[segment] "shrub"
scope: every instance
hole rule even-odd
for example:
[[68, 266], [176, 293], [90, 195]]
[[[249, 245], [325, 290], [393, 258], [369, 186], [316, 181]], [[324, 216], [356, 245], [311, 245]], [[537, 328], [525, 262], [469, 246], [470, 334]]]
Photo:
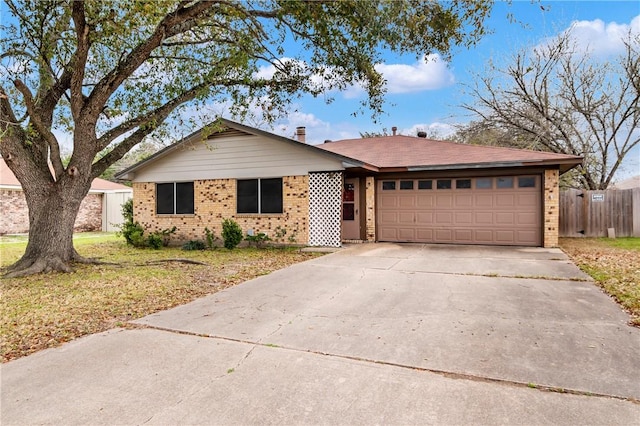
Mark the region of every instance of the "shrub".
[[133, 200], [130, 199], [122, 204], [122, 213], [125, 220], [120, 226], [119, 224], [120, 231], [116, 234], [124, 237], [127, 244], [137, 248], [142, 248], [149, 247], [157, 249], [168, 245], [171, 234], [175, 233], [177, 228], [165, 229], [161, 231], [152, 233], [145, 237], [142, 225], [138, 222], [133, 222]]
[[243, 239], [243, 233], [240, 227], [237, 222], [232, 219], [225, 219], [222, 223], [222, 236], [224, 243], [224, 247], [230, 250], [235, 248]]
[[251, 235], [247, 235], [244, 240], [248, 241], [251, 245], [251, 243], [254, 243], [257, 248], [260, 248], [264, 246], [264, 245], [267, 241], [271, 241], [271, 239], [267, 234], [263, 233], [257, 233], [259, 234]]
[[204, 242], [200, 240], [190, 240], [182, 245], [182, 250], [188, 251], [197, 250], [205, 250], [206, 246]]
[[164, 242], [163, 234], [160, 232], [154, 232], [150, 234], [149, 234], [146, 239], [146, 245], [149, 247], [157, 250], [161, 248], [165, 245]]
[[205, 229], [205, 234], [207, 246], [210, 250], [214, 248], [214, 243], [218, 238], [213, 231], [209, 230], [206, 226]]

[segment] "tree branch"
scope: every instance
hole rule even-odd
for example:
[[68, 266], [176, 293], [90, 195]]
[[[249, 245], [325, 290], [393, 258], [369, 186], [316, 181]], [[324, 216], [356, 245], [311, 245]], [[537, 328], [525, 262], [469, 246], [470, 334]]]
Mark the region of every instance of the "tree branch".
[[47, 126], [43, 123], [39, 114], [35, 107], [33, 97], [28, 87], [20, 80], [16, 79], [14, 84], [18, 91], [22, 94], [30, 120], [36, 130], [47, 143], [51, 152], [50, 158], [55, 174], [56, 179], [60, 178], [64, 172], [64, 167], [61, 161], [60, 150], [58, 142], [56, 138]]

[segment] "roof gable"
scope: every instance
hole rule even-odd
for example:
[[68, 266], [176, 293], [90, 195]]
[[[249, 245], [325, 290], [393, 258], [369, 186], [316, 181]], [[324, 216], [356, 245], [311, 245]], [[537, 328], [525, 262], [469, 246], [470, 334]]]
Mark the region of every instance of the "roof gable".
[[[180, 180], [253, 177], [251, 173], [258, 174], [263, 177], [269, 175], [269, 168], [274, 175], [305, 174], [317, 167], [327, 167], [333, 170], [344, 168], [343, 163], [347, 166], [362, 166], [359, 161], [284, 137], [221, 118], [219, 130], [209, 133], [206, 127], [198, 130], [179, 141], [165, 148], [148, 158], [118, 173], [115, 178], [145, 181]], [[292, 170], [285, 170], [287, 162]], [[303, 168], [308, 170], [302, 173]]]

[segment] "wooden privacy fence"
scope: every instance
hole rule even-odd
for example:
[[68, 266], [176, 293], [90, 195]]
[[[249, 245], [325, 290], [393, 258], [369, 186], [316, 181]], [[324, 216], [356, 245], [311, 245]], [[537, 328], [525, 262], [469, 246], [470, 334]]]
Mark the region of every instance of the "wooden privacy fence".
[[608, 229], [613, 228], [617, 237], [640, 237], [640, 188], [622, 190], [586, 191], [572, 189], [561, 192], [559, 203], [560, 237], [604, 237], [608, 235]]

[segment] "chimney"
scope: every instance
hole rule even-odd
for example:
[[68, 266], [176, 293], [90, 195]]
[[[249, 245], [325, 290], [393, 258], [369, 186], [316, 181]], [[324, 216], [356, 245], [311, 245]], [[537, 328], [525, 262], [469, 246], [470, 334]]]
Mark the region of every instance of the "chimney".
[[303, 126], [301, 126], [296, 128], [296, 135], [297, 141], [302, 143], [306, 143], [306, 128]]
[[427, 137], [427, 133], [424, 131], [418, 131], [417, 133], [417, 137], [421, 138], [425, 138]]
[[392, 129], [393, 136], [396, 136], [397, 128], [396, 126], [393, 126]]

